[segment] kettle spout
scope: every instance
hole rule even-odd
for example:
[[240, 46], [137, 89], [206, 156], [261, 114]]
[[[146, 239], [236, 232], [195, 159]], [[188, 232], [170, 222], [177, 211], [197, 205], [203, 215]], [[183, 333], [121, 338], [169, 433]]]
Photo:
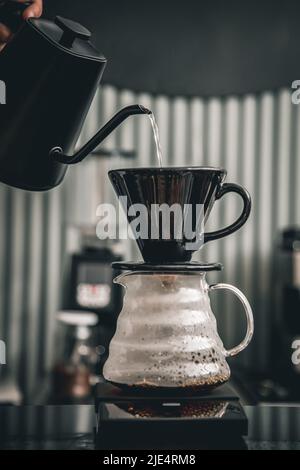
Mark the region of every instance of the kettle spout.
[[93, 151], [101, 142], [127, 118], [130, 116], [140, 114], [153, 114], [150, 110], [141, 105], [137, 104], [128, 106], [122, 109], [109, 120], [87, 143], [72, 156], [64, 154], [63, 149], [59, 147], [55, 147], [51, 149], [49, 154], [52, 159], [53, 157], [56, 161], [67, 164], [75, 164], [81, 161]]

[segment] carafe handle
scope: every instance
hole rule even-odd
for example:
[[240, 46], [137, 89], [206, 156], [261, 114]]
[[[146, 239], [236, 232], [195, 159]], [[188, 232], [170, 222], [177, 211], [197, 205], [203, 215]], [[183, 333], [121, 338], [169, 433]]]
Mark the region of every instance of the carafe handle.
[[209, 286], [209, 290], [213, 290], [224, 289], [228, 290], [232, 292], [236, 295], [243, 305], [246, 316], [247, 322], [247, 329], [246, 334], [244, 338], [239, 345], [227, 351], [224, 347], [225, 355], [227, 357], [234, 356], [238, 354], [247, 347], [251, 340], [253, 335], [254, 329], [254, 325], [253, 314], [252, 309], [247, 299], [243, 293], [236, 287], [229, 284], [223, 283], [213, 284]]

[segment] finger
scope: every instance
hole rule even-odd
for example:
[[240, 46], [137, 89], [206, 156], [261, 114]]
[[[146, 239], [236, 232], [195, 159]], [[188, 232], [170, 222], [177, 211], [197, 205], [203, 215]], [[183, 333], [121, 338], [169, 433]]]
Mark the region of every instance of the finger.
[[42, 15], [43, 7], [43, 1], [41, 0], [33, 0], [33, 3], [27, 8], [26, 9], [23, 14], [23, 18], [26, 19], [34, 17], [37, 18], [41, 16]]
[[11, 33], [10, 29], [3, 24], [0, 24], [0, 43], [6, 43], [9, 39], [11, 35]]

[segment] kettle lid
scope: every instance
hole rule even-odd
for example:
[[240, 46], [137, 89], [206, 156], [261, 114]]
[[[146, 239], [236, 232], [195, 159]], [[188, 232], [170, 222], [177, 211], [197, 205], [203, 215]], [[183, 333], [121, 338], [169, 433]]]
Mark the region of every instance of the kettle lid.
[[80, 24], [72, 20], [60, 16], [56, 16], [55, 21], [52, 21], [40, 18], [29, 18], [27, 21], [31, 26], [57, 47], [62, 49], [66, 52], [88, 58], [105, 62], [106, 60], [104, 56], [96, 49], [90, 41], [92, 35], [90, 31]]

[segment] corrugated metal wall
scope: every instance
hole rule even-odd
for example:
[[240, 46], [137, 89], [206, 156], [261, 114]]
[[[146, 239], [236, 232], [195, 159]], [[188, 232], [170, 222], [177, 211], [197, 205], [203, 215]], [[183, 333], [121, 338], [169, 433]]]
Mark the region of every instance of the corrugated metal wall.
[[[253, 210], [249, 221], [239, 232], [225, 239], [207, 244], [200, 256], [209, 261], [221, 261], [224, 265], [224, 272], [208, 279], [229, 282], [243, 290], [251, 302], [254, 310], [256, 327], [255, 336], [251, 346], [235, 360], [243, 364], [265, 367], [269, 361], [270, 328], [274, 307], [272, 303], [273, 293], [272, 255], [276, 233], [287, 224], [300, 224], [300, 187], [297, 178], [300, 173], [300, 107], [292, 104], [289, 90], [255, 96], [202, 99], [169, 98], [164, 96], [152, 97], [146, 94], [137, 95], [128, 91], [119, 92], [110, 87], [104, 87], [94, 101], [81, 140], [85, 140], [118, 109], [128, 104], [138, 102], [154, 110], [160, 131], [165, 166], [204, 165], [225, 167], [228, 171], [227, 182], [239, 182], [250, 191], [253, 199]], [[53, 352], [54, 315], [61, 295], [60, 284], [65, 262], [64, 253], [70, 249], [66, 235], [66, 223], [81, 224], [93, 219], [98, 202], [95, 196], [101, 184], [107, 202], [115, 199], [105, 172], [100, 175], [97, 162], [91, 159], [70, 169], [65, 182], [60, 188], [45, 194], [32, 194], [0, 186], [0, 338], [7, 341], [8, 365], [26, 384], [26, 389], [30, 390], [40, 373], [51, 363]], [[138, 116], [129, 120], [107, 139], [104, 146], [109, 149], [121, 148], [128, 150], [135, 149], [138, 156], [134, 166], [156, 166], [154, 146], [150, 123], [146, 117]], [[241, 339], [244, 323], [240, 306], [229, 294], [214, 293], [214, 305], [221, 335], [226, 345], [231, 346]], [[234, 220], [241, 208], [238, 198], [230, 195], [215, 205], [210, 218], [210, 228], [217, 228]], [[135, 245], [129, 241], [126, 245], [127, 259], [136, 259], [138, 255]], [[116, 160], [103, 164], [108, 168], [124, 166], [124, 161]]]
[[63, 220], [64, 212], [62, 189], [46, 193], [33, 193], [12, 189], [0, 184], [0, 215], [1, 219], [0, 232], [0, 338], [6, 341], [7, 351], [7, 367], [10, 373], [24, 385], [26, 391], [30, 391], [37, 382], [38, 378], [51, 361], [53, 351], [54, 313], [57, 307], [61, 293], [60, 284], [64, 238]]

